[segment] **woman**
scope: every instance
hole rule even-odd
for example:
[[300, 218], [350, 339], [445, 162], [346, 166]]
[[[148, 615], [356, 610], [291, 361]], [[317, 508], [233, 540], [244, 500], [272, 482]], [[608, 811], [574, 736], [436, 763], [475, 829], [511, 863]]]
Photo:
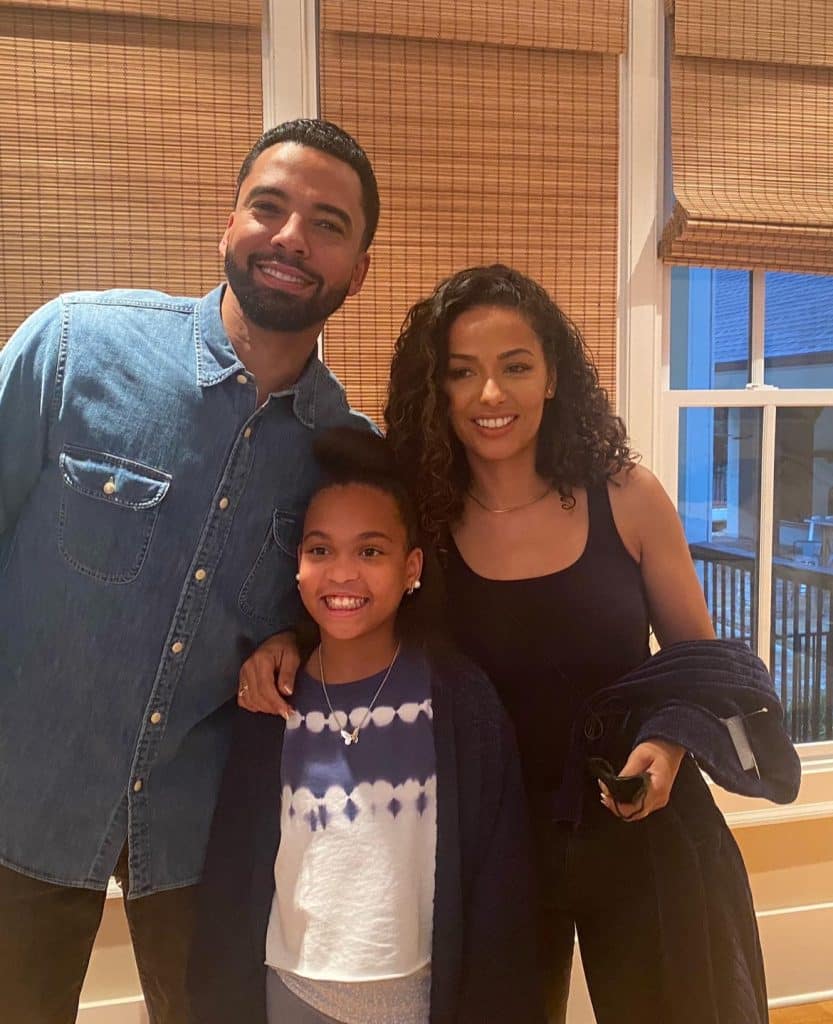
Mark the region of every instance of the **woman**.
[[[580, 334], [540, 286], [518, 272], [500, 265], [460, 271], [411, 309], [396, 345], [386, 417], [389, 441], [417, 491], [422, 526], [444, 557], [451, 629], [457, 642], [490, 675], [515, 725], [536, 842], [540, 941], [547, 976], [550, 1021], [564, 1021], [575, 928], [598, 1024], [656, 1021], [698, 1024], [753, 1024], [766, 1021], [765, 985], [751, 899], [740, 855], [686, 748], [719, 780], [735, 789], [790, 800], [797, 787], [797, 768], [764, 667], [750, 653], [717, 642], [676, 511], [652, 474], [634, 463], [621, 421], [613, 415]], [[721, 718], [739, 722], [763, 705], [773, 713], [759, 718], [769, 732], [751, 736], [763, 782], [744, 770]], [[253, 686], [265, 686], [266, 663], [255, 661], [243, 670]], [[602, 756], [614, 766], [594, 764], [599, 787], [586, 770], [588, 755]], [[621, 792], [615, 772], [638, 779], [632, 792]], [[649, 632], [664, 650], [649, 660]]]

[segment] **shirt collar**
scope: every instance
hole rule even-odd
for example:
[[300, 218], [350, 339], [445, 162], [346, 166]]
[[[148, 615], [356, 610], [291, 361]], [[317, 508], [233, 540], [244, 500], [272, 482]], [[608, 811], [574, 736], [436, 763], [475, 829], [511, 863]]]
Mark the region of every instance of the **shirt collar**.
[[[221, 319], [220, 306], [225, 287], [223, 283], [203, 297], [198, 303], [194, 323], [196, 358], [197, 382], [200, 387], [210, 387], [222, 382], [235, 373], [245, 369], [227, 335]], [[315, 425], [316, 398], [320, 382], [326, 377], [327, 371], [313, 351], [299, 378], [292, 386], [270, 395], [270, 399], [293, 396], [293, 413], [300, 422], [312, 429]]]

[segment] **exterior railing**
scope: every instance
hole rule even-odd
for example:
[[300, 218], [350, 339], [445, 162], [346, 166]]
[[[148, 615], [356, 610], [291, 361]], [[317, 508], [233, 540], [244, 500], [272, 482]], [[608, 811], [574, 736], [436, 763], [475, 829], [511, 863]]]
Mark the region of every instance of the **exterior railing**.
[[[771, 629], [769, 665], [787, 717], [787, 725], [794, 742], [812, 742], [833, 739], [833, 638], [833, 569], [804, 564], [792, 558], [774, 557], [773, 562]], [[694, 543], [690, 549], [718, 638], [741, 639], [755, 648], [757, 612], [757, 563], [753, 552], [720, 544]]]

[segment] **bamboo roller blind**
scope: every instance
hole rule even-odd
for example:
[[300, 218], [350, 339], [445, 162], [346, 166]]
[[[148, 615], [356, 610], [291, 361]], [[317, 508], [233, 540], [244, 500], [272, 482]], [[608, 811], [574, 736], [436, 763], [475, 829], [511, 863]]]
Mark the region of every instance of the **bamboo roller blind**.
[[370, 274], [362, 292], [328, 323], [324, 341], [326, 360], [346, 386], [352, 403], [379, 421], [386, 394], [392, 346], [409, 305], [432, 290], [441, 278], [466, 266], [497, 261], [508, 262], [542, 282], [580, 326], [596, 358], [603, 384], [613, 393], [615, 381], [618, 203], [618, 55], [625, 44], [626, 0], [561, 0], [515, 3], [493, 0], [447, 4], [434, 0], [389, 0], [372, 4], [323, 0], [321, 7], [321, 114], [353, 132], [370, 154], [379, 182], [383, 208]]
[[833, 273], [833, 4], [825, 0], [677, 0], [667, 5], [673, 14], [674, 48], [671, 63], [671, 135], [675, 204], [660, 250], [668, 262], [729, 267], [752, 267], [822, 273]]
[[240, 0], [232, 4], [202, 0], [52, 0], [48, 2], [0, 3], [0, 88], [3, 140], [0, 149], [0, 201], [2, 205], [2, 344], [29, 312], [62, 291], [116, 287], [152, 287], [173, 293], [199, 295], [215, 285], [223, 275], [217, 245], [232, 204], [237, 167], [262, 128], [260, 2]]

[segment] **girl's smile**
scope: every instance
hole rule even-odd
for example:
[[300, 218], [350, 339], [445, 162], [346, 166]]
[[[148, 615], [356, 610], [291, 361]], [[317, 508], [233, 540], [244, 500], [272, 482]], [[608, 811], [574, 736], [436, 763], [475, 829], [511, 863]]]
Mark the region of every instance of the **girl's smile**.
[[422, 555], [419, 549], [409, 550], [406, 531], [395, 500], [390, 494], [370, 485], [352, 483], [327, 487], [314, 497], [306, 514], [303, 540], [299, 550], [299, 590], [306, 609], [319, 626], [324, 641], [362, 640], [393, 643], [396, 612], [405, 592], [418, 577], [421, 569]]

